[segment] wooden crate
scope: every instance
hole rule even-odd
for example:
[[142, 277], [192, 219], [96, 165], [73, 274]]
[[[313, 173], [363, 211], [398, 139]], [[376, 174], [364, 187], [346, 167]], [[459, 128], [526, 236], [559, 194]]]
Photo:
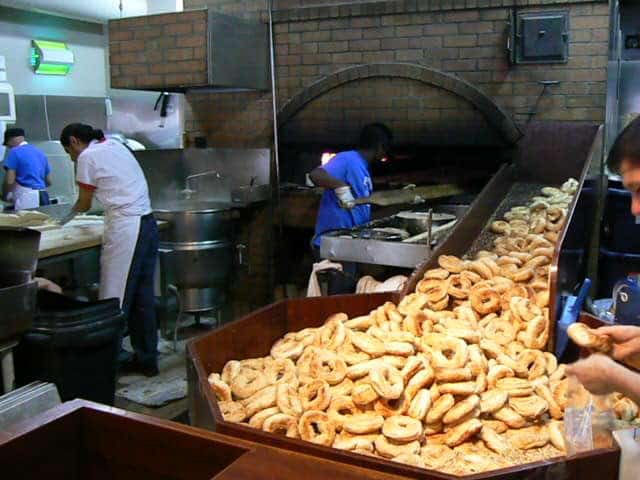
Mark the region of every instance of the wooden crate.
[[[390, 461], [317, 445], [300, 440], [268, 433], [246, 426], [224, 420], [218, 407], [216, 398], [207, 381], [208, 373], [220, 372], [227, 360], [268, 356], [272, 344], [283, 335], [288, 332], [321, 325], [330, 314], [341, 312], [354, 316], [364, 314], [388, 300], [397, 301], [397, 294], [373, 294], [369, 295], [354, 295], [288, 300], [276, 303], [190, 342], [187, 347], [190, 413], [192, 422], [197, 426], [214, 430], [221, 434], [344, 463], [350, 465], [402, 476], [426, 480], [460, 478], [431, 470], [421, 469]], [[490, 478], [512, 479], [527, 479], [600, 480], [617, 478], [619, 455], [618, 448], [596, 450], [569, 458], [539, 462], [465, 477], [474, 480]]]

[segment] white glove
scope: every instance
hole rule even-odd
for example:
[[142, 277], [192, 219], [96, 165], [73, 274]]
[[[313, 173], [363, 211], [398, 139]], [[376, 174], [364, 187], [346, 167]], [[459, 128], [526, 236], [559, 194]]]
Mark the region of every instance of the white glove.
[[335, 193], [337, 197], [341, 207], [345, 209], [351, 209], [355, 207], [355, 199], [349, 186], [338, 187], [338, 188], [334, 189], [334, 193]]

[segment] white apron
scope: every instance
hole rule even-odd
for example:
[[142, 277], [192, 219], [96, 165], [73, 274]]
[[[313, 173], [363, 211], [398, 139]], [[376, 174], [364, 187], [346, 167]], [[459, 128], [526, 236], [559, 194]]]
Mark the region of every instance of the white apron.
[[105, 225], [100, 263], [100, 282], [99, 295], [100, 299], [119, 298], [121, 307], [124, 298], [127, 281], [140, 229], [141, 216], [122, 216], [106, 214], [105, 219]]
[[39, 195], [39, 191], [26, 187], [22, 186], [16, 182], [14, 190], [14, 208], [16, 211], [20, 210], [37, 208], [40, 206]]

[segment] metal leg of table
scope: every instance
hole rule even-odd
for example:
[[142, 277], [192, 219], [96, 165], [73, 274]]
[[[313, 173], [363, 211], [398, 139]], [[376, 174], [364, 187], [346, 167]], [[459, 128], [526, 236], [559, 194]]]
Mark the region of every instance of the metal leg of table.
[[17, 342], [11, 342], [0, 346], [0, 361], [4, 393], [7, 393], [11, 391], [15, 388], [15, 375], [13, 359], [12, 350], [17, 344]]

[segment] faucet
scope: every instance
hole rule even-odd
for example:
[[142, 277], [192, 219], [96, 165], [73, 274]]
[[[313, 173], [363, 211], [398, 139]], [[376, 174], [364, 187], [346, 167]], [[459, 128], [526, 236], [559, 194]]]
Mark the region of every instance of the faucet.
[[185, 189], [181, 193], [188, 199], [192, 198], [191, 197], [196, 191], [190, 188], [191, 181], [194, 179], [205, 176], [209, 176], [214, 175], [218, 179], [223, 179], [219, 172], [212, 170], [208, 171], [190, 175], [186, 177], [185, 182]]

